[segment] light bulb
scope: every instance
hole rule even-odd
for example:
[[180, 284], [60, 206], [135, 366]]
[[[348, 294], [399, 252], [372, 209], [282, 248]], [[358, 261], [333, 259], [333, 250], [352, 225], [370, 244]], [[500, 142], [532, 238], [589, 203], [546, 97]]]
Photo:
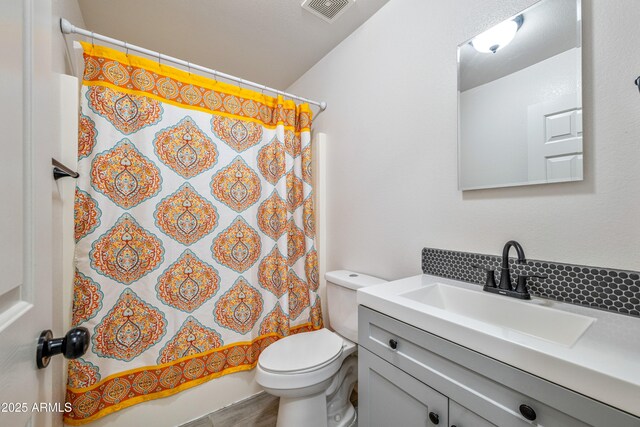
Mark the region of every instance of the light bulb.
[[501, 23], [480, 34], [471, 40], [471, 44], [478, 52], [485, 53], [493, 52], [494, 53], [508, 45], [513, 39], [519, 27], [518, 23], [514, 20], [509, 20]]

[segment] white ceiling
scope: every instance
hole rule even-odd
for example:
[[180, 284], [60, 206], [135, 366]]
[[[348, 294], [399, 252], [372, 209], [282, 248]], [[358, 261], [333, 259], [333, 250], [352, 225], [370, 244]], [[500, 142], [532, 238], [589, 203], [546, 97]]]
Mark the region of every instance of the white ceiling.
[[78, 0], [87, 30], [102, 34], [188, 61], [200, 65], [280, 89], [286, 89], [327, 53], [382, 7], [389, 0], [359, 0], [331, 24], [325, 22], [300, 8], [301, 0]]

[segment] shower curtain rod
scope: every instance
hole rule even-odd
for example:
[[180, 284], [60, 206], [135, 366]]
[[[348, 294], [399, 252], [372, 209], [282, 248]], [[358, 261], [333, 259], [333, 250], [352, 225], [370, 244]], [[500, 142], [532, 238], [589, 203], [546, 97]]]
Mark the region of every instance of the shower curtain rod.
[[326, 101], [316, 101], [295, 95], [247, 80], [211, 69], [197, 65], [166, 55], [115, 39], [86, 30], [75, 26], [65, 19], [61, 17], [60, 22], [61, 33], [66, 34], [77, 34], [124, 48], [124, 49], [134, 51], [156, 58], [160, 61], [171, 62], [188, 68], [189, 69], [197, 70], [214, 75], [215, 78], [219, 77], [239, 83], [243, 85], [250, 86], [261, 90], [270, 92], [311, 104], [319, 107], [320, 111], [324, 111], [327, 107]]

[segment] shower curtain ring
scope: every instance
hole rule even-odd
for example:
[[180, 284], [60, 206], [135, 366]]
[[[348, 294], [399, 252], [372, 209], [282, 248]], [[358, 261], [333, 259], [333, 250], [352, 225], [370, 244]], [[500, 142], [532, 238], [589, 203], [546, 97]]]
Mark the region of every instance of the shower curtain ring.
[[158, 64], [160, 68], [161, 66], [161, 54], [162, 53], [158, 52]]
[[187, 62], [188, 72], [188, 73], [191, 78], [191, 66], [190, 62]]
[[214, 70], [213, 71], [214, 80], [216, 84], [218, 83], [217, 78], [217, 72], [218, 71]]
[[127, 42], [124, 42], [125, 52], [126, 57], [128, 58], [129, 50]]
[[91, 35], [91, 41], [92, 47], [95, 47], [94, 42], [94, 33], [92, 30]]

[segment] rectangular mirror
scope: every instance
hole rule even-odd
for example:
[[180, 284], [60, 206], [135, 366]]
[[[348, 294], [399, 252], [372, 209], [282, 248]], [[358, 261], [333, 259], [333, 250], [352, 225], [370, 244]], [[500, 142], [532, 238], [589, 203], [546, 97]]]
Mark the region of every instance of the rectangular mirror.
[[480, 34], [458, 47], [458, 145], [459, 189], [467, 190], [583, 180], [581, 52], [581, 0], [542, 0], [527, 9]]

